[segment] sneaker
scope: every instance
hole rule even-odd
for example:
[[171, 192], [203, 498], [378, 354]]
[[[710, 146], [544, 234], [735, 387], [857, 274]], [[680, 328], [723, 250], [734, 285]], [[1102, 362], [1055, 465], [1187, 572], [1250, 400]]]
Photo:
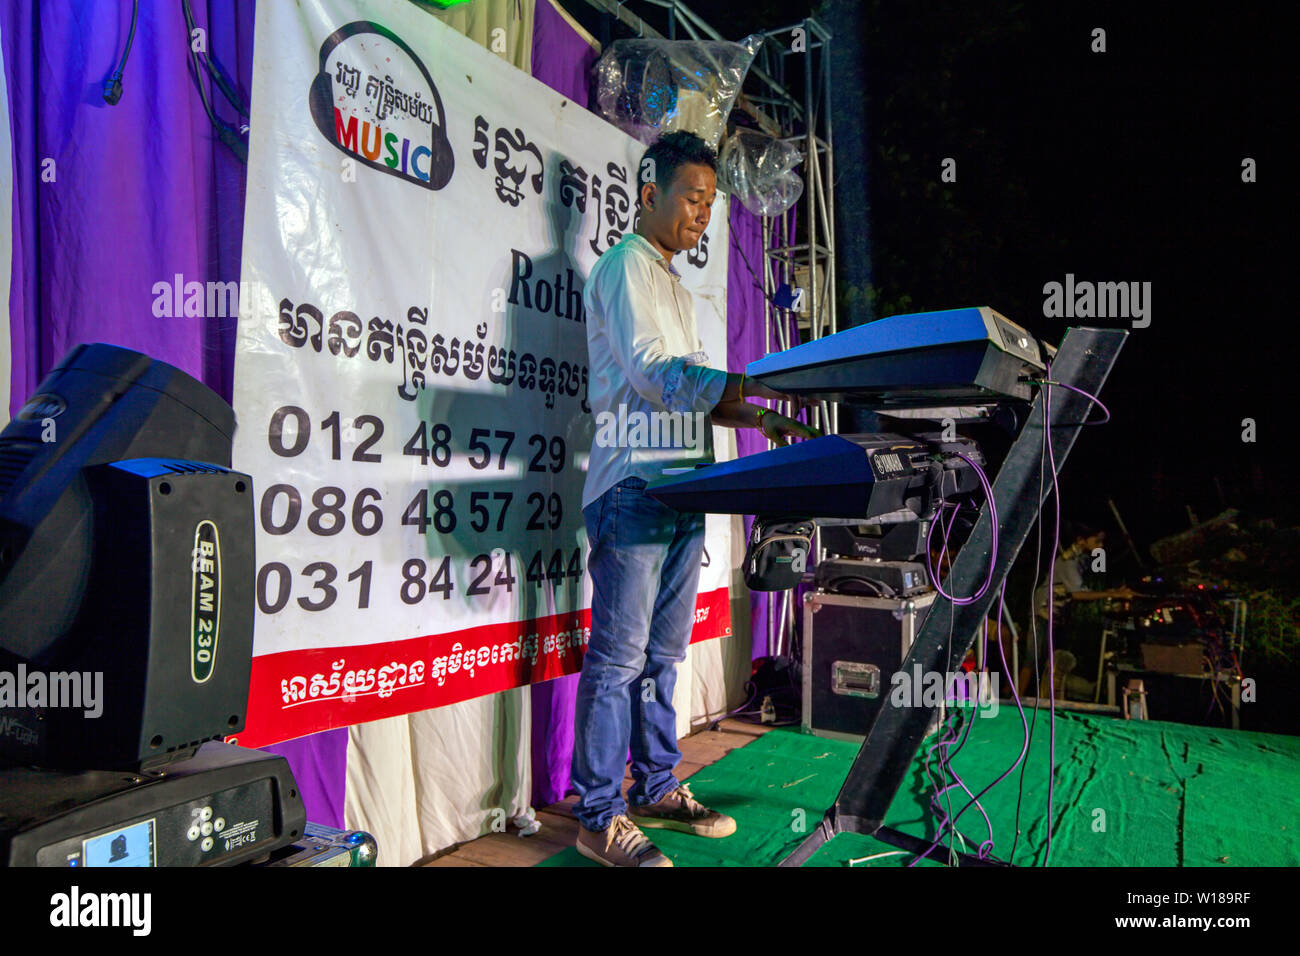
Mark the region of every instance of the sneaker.
[[580, 826], [576, 848], [581, 855], [610, 867], [673, 866], [672, 862], [656, 847], [626, 815], [621, 814], [612, 818], [609, 827], [603, 831], [592, 831]]
[[663, 797], [655, 804], [629, 808], [629, 814], [638, 825], [649, 828], [666, 828], [713, 838], [725, 837], [735, 833], [737, 826], [734, 818], [708, 809], [695, 800], [687, 785], [681, 783], [676, 789]]

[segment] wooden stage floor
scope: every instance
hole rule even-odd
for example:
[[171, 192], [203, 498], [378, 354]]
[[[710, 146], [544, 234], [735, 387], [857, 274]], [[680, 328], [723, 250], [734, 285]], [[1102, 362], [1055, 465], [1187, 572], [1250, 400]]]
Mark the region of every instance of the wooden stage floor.
[[[578, 797], [570, 796], [537, 812], [542, 829], [531, 837], [521, 838], [512, 826], [504, 833], [492, 833], [449, 849], [425, 865], [436, 867], [472, 866], [487, 867], [531, 867], [574, 845], [579, 827], [571, 809]], [[721, 722], [718, 730], [701, 732], [680, 740], [682, 760], [676, 769], [677, 778], [684, 782], [697, 771], [719, 760], [731, 751], [745, 745], [773, 728], [729, 718]], [[624, 793], [632, 782], [629, 773], [624, 782]]]

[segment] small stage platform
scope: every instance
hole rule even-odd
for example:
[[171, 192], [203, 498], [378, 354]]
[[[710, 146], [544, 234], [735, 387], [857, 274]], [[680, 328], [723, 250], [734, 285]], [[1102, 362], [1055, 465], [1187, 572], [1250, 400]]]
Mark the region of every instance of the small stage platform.
[[[1051, 866], [1300, 866], [1300, 738], [1057, 711]], [[681, 773], [699, 800], [738, 819], [738, 833], [718, 841], [670, 831], [647, 831], [677, 866], [774, 866], [797, 845], [833, 802], [858, 749], [855, 744], [809, 736], [794, 728], [771, 729], [729, 719], [718, 730], [683, 739]], [[434, 866], [595, 866], [572, 849], [577, 827], [569, 799], [540, 811], [541, 832], [522, 840], [514, 832], [481, 837], [428, 864]], [[954, 759], [954, 767], [974, 793], [1012, 765], [1024, 739], [1018, 711], [1004, 702], [997, 715], [977, 718], [967, 745]], [[1048, 711], [1039, 709], [1026, 772], [1014, 864], [1041, 865], [1046, 843]], [[906, 866], [912, 856], [864, 835], [842, 834], [818, 850], [809, 866]], [[919, 757], [890, 809], [886, 823], [909, 834], [933, 838], [933, 821], [925, 809], [930, 789]], [[981, 800], [994, 826], [995, 856], [1007, 860], [1015, 837], [1018, 770]], [[988, 835], [983, 819], [974, 807], [961, 818], [960, 829], [976, 845]]]

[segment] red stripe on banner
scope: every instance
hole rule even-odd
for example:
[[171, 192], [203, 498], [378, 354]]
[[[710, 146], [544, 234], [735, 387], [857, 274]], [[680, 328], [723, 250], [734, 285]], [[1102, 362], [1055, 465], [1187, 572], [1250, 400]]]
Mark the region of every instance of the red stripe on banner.
[[[479, 626], [450, 633], [349, 647], [315, 648], [257, 656], [252, 659], [248, 713], [244, 731], [227, 741], [254, 748], [326, 730], [434, 708], [577, 672], [590, 637], [590, 611], [586, 609], [569, 614], [543, 617], [529, 621]], [[728, 588], [721, 588], [697, 596], [697, 612], [691, 643], [732, 634]]]
[[696, 622], [692, 634], [691, 643], [723, 636], [732, 636], [729, 588], [720, 588], [697, 597]]

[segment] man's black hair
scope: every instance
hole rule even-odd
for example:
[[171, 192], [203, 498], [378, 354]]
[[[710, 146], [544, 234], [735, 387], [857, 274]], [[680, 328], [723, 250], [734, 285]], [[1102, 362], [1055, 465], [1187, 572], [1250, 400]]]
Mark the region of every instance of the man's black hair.
[[[678, 169], [683, 165], [696, 164], [707, 166], [716, 173], [718, 160], [716, 151], [697, 135], [688, 131], [675, 131], [660, 136], [644, 153], [638, 167], [637, 197], [639, 202], [642, 186], [647, 182], [654, 182], [665, 191], [671, 187]], [[646, 159], [653, 160], [654, 179], [649, 178]]]

